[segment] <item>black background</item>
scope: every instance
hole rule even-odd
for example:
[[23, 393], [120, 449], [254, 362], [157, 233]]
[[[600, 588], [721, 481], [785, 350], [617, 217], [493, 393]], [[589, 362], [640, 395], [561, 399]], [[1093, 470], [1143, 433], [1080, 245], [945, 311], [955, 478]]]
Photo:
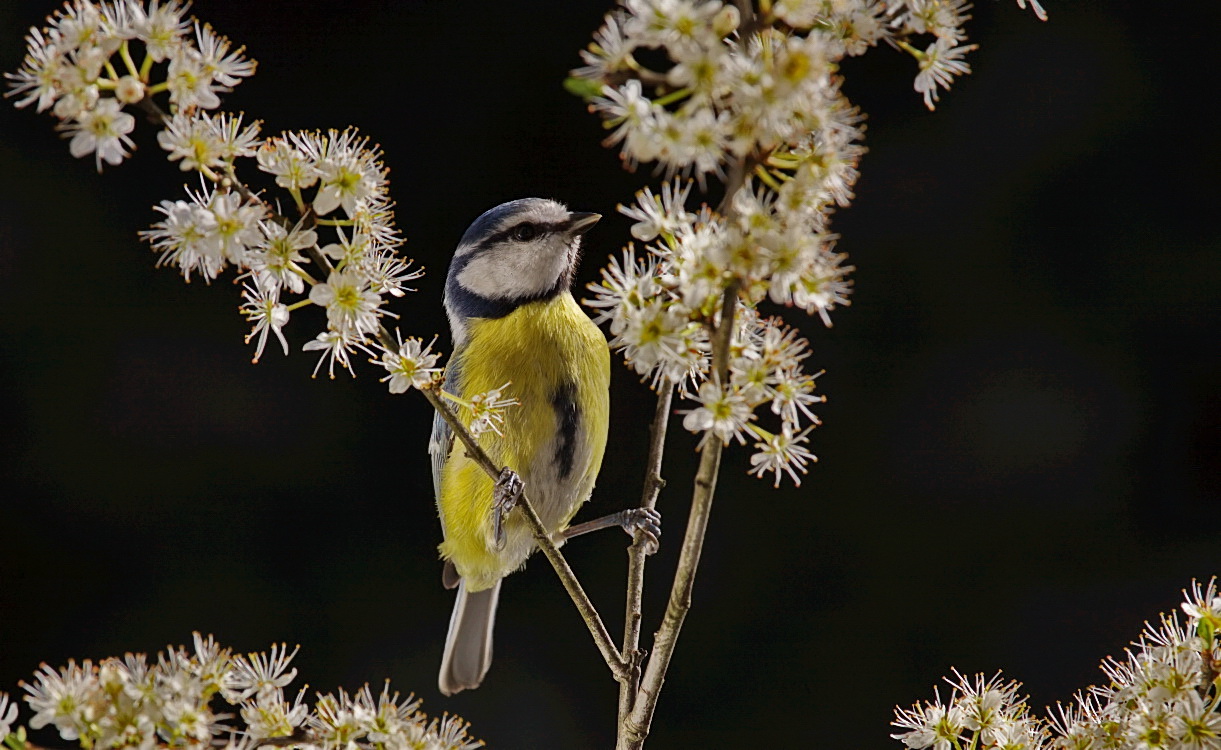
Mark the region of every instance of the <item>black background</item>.
[[[984, 47], [970, 59], [974, 68], [930, 115], [911, 88], [914, 62], [886, 48], [845, 64], [847, 94], [870, 115], [857, 201], [833, 222], [858, 269], [852, 307], [838, 312], [833, 330], [789, 314], [811, 336], [828, 403], [813, 444], [822, 461], [797, 490], [747, 478], [745, 452], [729, 451], [691, 611], [658, 708], [650, 747], [887, 745], [892, 706], [925, 697], [952, 665], [967, 672], [1006, 669], [1041, 707], [1101, 678], [1097, 660], [1117, 652], [1193, 578], [1221, 573], [1219, 284], [1215, 128], [1215, 24], [1202, 16], [1208, 3], [1050, 2], [1048, 24], [1006, 2], [980, 1], [968, 30]], [[39, 665], [184, 643], [199, 629], [242, 651], [301, 642], [301, 680], [322, 691], [390, 678], [432, 712], [459, 711], [494, 748], [611, 746], [617, 690], [561, 588], [541, 557], [505, 584], [493, 667], [482, 689], [444, 700], [434, 685], [452, 595], [440, 588], [436, 524], [425, 454], [430, 412], [419, 396], [390, 397], [371, 366], [333, 381], [308, 378], [315, 359], [299, 350], [319, 324], [302, 315], [289, 328], [295, 352], [251, 366], [231, 279], [186, 285], [135, 239], [160, 199], [178, 197], [185, 177], [165, 162], [142, 122], [136, 158], [100, 176], [53, 132], [51, 118], [0, 106], [0, 472], [0, 689], [12, 690]], [[469, 222], [484, 209], [510, 198], [542, 194], [609, 216], [588, 239], [583, 282], [627, 239], [628, 220], [610, 214], [651, 176], [622, 172], [597, 121], [559, 85], [607, 8], [605, 3], [198, 1], [193, 10], [260, 60], [259, 74], [225, 97], [225, 107], [264, 119], [266, 129], [358, 126], [383, 145], [409, 254], [429, 269], [416, 294], [395, 306], [408, 333], [445, 332], [439, 297], [447, 256]], [[588, 518], [623, 507], [637, 495], [651, 396], [623, 366], [614, 368], [612, 441]], [[649, 568], [645, 634], [656, 627], [685, 522], [695, 441], [676, 427], [666, 466], [665, 547]], [[620, 631], [625, 537], [607, 532], [565, 548], [613, 631]], [[0, 67], [18, 68], [25, 28], [42, 23], [51, 1], [0, 5]]]

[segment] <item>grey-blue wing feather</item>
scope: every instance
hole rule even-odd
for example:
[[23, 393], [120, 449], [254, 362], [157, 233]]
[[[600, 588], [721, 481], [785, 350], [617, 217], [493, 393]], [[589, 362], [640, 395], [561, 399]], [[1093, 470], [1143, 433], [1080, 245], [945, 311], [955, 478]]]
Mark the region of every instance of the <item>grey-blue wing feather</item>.
[[[454, 437], [452, 429], [438, 412], [434, 416], [432, 432], [428, 447], [431, 458], [431, 464], [434, 492], [443, 532], [445, 528], [443, 513], [440, 502], [442, 474], [444, 467], [452, 448]], [[455, 352], [446, 369], [445, 380], [442, 390], [454, 394], [460, 394], [460, 367], [458, 363], [458, 352]]]

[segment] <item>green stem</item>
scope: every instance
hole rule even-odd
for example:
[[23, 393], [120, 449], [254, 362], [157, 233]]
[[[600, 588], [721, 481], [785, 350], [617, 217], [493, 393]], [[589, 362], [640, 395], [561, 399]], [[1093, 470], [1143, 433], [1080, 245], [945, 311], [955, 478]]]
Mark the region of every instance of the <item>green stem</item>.
[[126, 39], [122, 44], [119, 51], [121, 58], [128, 73], [132, 76], [138, 77], [139, 73], [130, 52], [129, 42]]
[[286, 309], [290, 312], [297, 310], [309, 305], [314, 304], [311, 299], [307, 297], [295, 303], [286, 306]]

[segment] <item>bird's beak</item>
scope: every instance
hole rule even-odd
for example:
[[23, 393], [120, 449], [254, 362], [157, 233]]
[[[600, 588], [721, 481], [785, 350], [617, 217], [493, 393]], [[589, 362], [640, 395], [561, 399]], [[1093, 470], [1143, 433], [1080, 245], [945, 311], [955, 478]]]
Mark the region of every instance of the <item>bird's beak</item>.
[[582, 235], [596, 224], [602, 217], [600, 214], [587, 212], [572, 212], [564, 227], [565, 231], [572, 236]]

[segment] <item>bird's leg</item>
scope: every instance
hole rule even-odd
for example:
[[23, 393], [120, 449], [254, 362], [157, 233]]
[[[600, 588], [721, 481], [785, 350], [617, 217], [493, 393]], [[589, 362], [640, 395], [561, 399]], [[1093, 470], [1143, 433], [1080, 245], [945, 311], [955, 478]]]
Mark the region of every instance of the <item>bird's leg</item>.
[[561, 535], [564, 540], [605, 528], [620, 527], [630, 536], [635, 538], [635, 533], [638, 529], [643, 532], [645, 553], [650, 555], [656, 552], [659, 546], [661, 531], [661, 517], [659, 512], [650, 508], [633, 508], [569, 527]]
[[493, 529], [494, 543], [498, 549], [503, 548], [506, 540], [506, 534], [504, 525], [505, 519], [518, 503], [523, 493], [523, 483], [519, 475], [508, 467], [504, 467], [495, 483], [493, 495]]

